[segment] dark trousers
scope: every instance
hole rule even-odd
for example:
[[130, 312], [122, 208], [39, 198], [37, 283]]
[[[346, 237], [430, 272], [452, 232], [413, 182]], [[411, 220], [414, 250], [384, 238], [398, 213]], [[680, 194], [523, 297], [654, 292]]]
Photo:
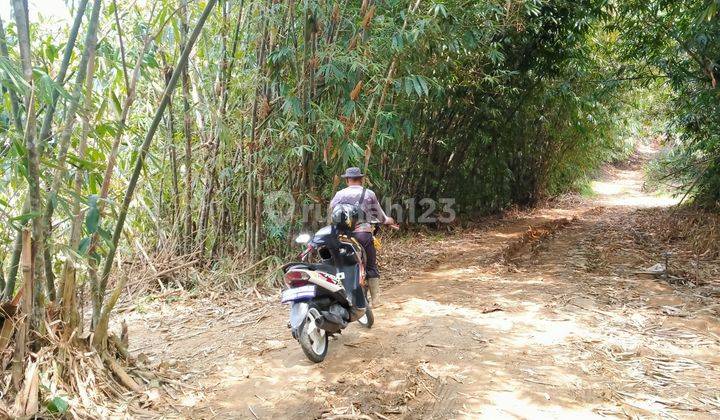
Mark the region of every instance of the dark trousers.
[[366, 266], [365, 266], [367, 278], [379, 278], [380, 276], [377, 266], [376, 255], [376, 249], [374, 243], [374, 238], [372, 232], [354, 232], [353, 236], [364, 248], [366, 255]]

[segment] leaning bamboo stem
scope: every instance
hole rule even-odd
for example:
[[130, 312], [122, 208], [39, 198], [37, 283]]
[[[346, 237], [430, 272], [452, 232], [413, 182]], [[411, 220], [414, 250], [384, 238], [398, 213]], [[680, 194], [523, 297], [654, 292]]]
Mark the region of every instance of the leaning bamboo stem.
[[[101, 218], [103, 212], [106, 200], [109, 194], [110, 184], [119, 152], [119, 147], [126, 128], [127, 121], [131, 107], [135, 100], [136, 96], [136, 89], [144, 57], [152, 44], [153, 37], [148, 34], [145, 38], [142, 51], [139, 55], [134, 67], [132, 76], [124, 103], [117, 131], [115, 134], [104, 175], [99, 198], [97, 203], [99, 212]], [[92, 323], [95, 326], [100, 314], [101, 304], [101, 295], [99, 295], [99, 285], [97, 279], [97, 270], [95, 262], [91, 260], [89, 266], [89, 274], [91, 286], [93, 290], [92, 297], [93, 302]], [[87, 253], [88, 255], [92, 255], [97, 247], [99, 240], [99, 235], [97, 231], [92, 233]], [[149, 22], [151, 22], [155, 11], [154, 5], [150, 14]]]
[[[104, 296], [120, 237], [122, 233], [130, 203], [132, 201], [135, 189], [152, 141], [164, 114], [172, 93], [180, 76], [180, 72], [175, 71], [172, 76], [164, 92], [159, 106], [155, 113], [154, 117], [139, 151], [126, 193], [120, 208], [116, 225], [100, 279], [98, 297]], [[184, 49], [176, 67], [181, 68], [186, 65], [191, 51], [205, 23], [217, 0], [209, 0]], [[113, 305], [109, 305], [104, 310], [110, 311]]]

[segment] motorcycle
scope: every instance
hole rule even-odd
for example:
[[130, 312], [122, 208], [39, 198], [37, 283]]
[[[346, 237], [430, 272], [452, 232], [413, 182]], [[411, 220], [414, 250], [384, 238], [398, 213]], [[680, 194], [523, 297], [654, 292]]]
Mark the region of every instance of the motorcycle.
[[374, 316], [367, 298], [368, 292], [365, 280], [365, 250], [347, 231], [343, 231], [334, 224], [322, 228], [313, 235], [302, 234], [296, 238], [296, 242], [306, 246], [305, 250], [299, 254], [299, 261], [283, 265], [284, 279], [287, 289], [282, 291], [281, 302], [290, 305], [290, 316], [289, 325], [293, 338], [297, 339], [304, 353], [311, 361], [318, 363], [324, 360], [328, 351], [329, 337], [339, 333], [351, 323], [356, 321], [366, 328], [371, 328], [374, 322]]

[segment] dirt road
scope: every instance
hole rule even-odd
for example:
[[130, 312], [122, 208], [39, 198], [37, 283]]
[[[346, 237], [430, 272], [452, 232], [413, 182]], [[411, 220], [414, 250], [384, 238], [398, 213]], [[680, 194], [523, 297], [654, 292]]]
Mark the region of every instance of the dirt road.
[[[189, 372], [183, 380], [191, 386], [177, 395], [176, 415], [209, 418], [439, 418], [500, 418], [683, 417], [708, 418], [720, 416], [720, 328], [717, 286], [697, 287], [676, 284], [634, 273], [659, 261], [658, 250], [643, 242], [639, 208], [671, 205], [672, 199], [642, 191], [642, 168], [612, 169], [594, 185], [596, 197], [568, 199], [549, 207], [497, 221], [490, 227], [393, 244], [409, 250], [391, 250], [406, 256], [402, 274], [385, 271], [392, 285], [383, 290], [385, 305], [376, 310], [376, 326], [368, 331], [354, 324], [330, 344], [329, 355], [323, 364], [309, 363], [285, 327], [287, 309], [272, 298], [234, 303], [219, 307], [200, 300], [191, 308], [165, 303], [159, 312], [142, 314], [130, 324], [134, 350], [148, 352], [151, 357], [174, 358]], [[170, 319], [188, 319], [181, 335], [168, 324]]]

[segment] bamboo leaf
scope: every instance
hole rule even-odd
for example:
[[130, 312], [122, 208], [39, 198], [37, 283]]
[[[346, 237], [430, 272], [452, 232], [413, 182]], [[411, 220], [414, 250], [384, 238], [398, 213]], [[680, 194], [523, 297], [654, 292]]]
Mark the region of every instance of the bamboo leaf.
[[416, 93], [418, 97], [422, 97], [423, 95], [423, 91], [422, 87], [419, 82], [417, 76], [411, 76], [408, 78], [412, 81], [414, 92]]
[[47, 410], [52, 413], [63, 414], [67, 412], [69, 408], [69, 403], [60, 397], [53, 397], [46, 405]]
[[443, 4], [434, 4], [431, 9], [433, 16], [437, 18], [440, 14], [443, 18], [447, 18], [448, 16], [447, 10]]
[[26, 213], [10, 218], [9, 221], [14, 222], [19, 222], [20, 224], [24, 224], [29, 221], [35, 218], [40, 217], [42, 213], [38, 211], [39, 212], [30, 212]]
[[80, 242], [78, 246], [78, 253], [83, 256], [88, 254], [87, 253], [91, 242], [91, 237], [87, 236], [89, 237], [84, 237]]
[[0, 76], [1, 74], [0, 80], [5, 87], [12, 89], [19, 94], [24, 94], [28, 87], [29, 87], [20, 70], [16, 65], [16, 64], [5, 57], [0, 56]]
[[429, 96], [429, 88], [428, 84], [426, 80], [423, 76], [417, 76], [417, 80], [421, 87], [422, 91], [425, 96]]
[[110, 97], [115, 113], [118, 118], [120, 117], [122, 113], [122, 109], [119, 98], [117, 96], [115, 92], [116, 91], [111, 90], [110, 93]]
[[91, 195], [88, 199], [88, 210], [86, 214], [85, 221], [86, 229], [89, 234], [95, 233], [98, 229], [100, 214], [98, 206], [98, 197], [95, 195]]
[[408, 97], [412, 95], [414, 87], [413, 83], [413, 79], [410, 77], [405, 77], [404, 79], [404, 83], [405, 93]]
[[393, 50], [398, 51], [402, 49], [404, 45], [403, 37], [401, 33], [396, 33], [392, 35], [391, 46]]
[[346, 101], [344, 105], [343, 106], [343, 115], [347, 117], [351, 116], [355, 110], [356, 104], [356, 102], [351, 100], [352, 101]]

